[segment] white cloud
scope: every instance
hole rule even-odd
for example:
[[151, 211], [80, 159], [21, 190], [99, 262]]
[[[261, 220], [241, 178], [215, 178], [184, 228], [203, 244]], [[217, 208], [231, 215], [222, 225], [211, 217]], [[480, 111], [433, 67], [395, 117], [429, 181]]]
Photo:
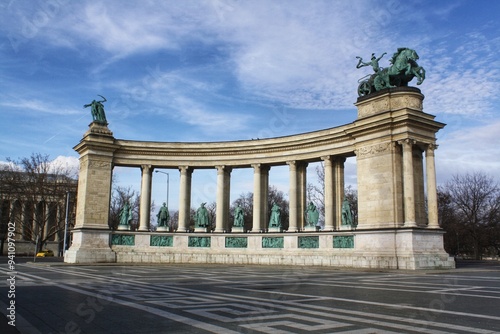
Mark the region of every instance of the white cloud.
[[62, 170], [66, 171], [71, 175], [75, 177], [78, 177], [79, 164], [79, 159], [75, 157], [69, 156], [59, 156], [52, 160], [51, 163], [51, 167], [53, 171], [56, 170]]
[[0, 103], [1, 106], [9, 108], [13, 108], [21, 110], [24, 112], [28, 112], [29, 111], [38, 113], [40, 112], [50, 114], [60, 115], [77, 114], [81, 114], [81, 111], [77, 111], [76, 109], [65, 109], [61, 107], [43, 100], [37, 99], [32, 99], [14, 98]]
[[498, 172], [500, 169], [500, 147], [498, 144], [498, 136], [500, 132], [500, 120], [495, 120], [485, 125], [465, 128], [448, 133], [446, 137], [438, 141], [439, 148], [436, 152], [436, 163], [439, 183], [445, 182], [454, 174], [460, 174], [469, 173], [473, 171], [482, 171], [498, 178]]
[[494, 106], [499, 100], [497, 92], [500, 82], [500, 60], [498, 56], [500, 49], [500, 38], [488, 39], [481, 31], [475, 31], [460, 38], [456, 47], [449, 43], [443, 43], [441, 47], [426, 50], [426, 59], [420, 64], [427, 69], [427, 78], [423, 84], [426, 97], [425, 104], [425, 111], [433, 114], [443, 113], [467, 115], [487, 115], [494, 111]]

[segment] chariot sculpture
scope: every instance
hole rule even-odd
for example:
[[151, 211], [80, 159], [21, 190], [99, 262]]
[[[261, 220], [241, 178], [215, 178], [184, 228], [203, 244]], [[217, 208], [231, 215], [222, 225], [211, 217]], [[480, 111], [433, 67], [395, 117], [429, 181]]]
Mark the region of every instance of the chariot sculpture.
[[418, 86], [425, 80], [425, 69], [417, 64], [419, 57], [415, 50], [407, 48], [398, 48], [390, 60], [391, 66], [384, 68], [380, 67], [378, 61], [387, 53], [385, 53], [377, 59], [373, 53], [370, 62], [363, 62], [362, 57], [355, 57], [359, 59], [356, 67], [359, 68], [366, 66], [373, 66], [374, 73], [359, 79], [358, 92], [358, 96], [365, 96], [380, 90], [387, 88], [391, 88], [405, 86], [416, 76]]

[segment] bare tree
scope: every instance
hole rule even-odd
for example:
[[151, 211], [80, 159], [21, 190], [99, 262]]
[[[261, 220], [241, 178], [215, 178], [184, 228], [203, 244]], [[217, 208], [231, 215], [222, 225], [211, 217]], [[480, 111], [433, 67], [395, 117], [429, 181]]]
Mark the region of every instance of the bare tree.
[[[320, 225], [324, 225], [325, 209], [324, 195], [325, 183], [324, 178], [325, 180], [324, 168], [323, 163], [315, 168], [316, 173], [318, 182], [317, 184], [307, 183], [307, 202], [313, 202], [317, 208], [320, 214], [319, 221]], [[358, 219], [358, 197], [357, 190], [350, 185], [344, 189], [344, 195], [350, 205], [353, 216], [353, 221], [354, 225], [357, 225]]]
[[[492, 178], [483, 173], [475, 172], [476, 173], [461, 175], [454, 175], [450, 181], [446, 183], [445, 187], [440, 190], [440, 213], [444, 215], [441, 219], [446, 218], [455, 220], [454, 224], [447, 221], [442, 227], [446, 229], [450, 233], [455, 233], [462, 251], [472, 254], [475, 259], [480, 259], [483, 254], [491, 247], [496, 247], [494, 237], [497, 234], [500, 227], [499, 219], [500, 205], [500, 187]], [[446, 215], [449, 211], [453, 211], [452, 215]], [[459, 236], [463, 239], [458, 240]]]
[[[281, 209], [281, 221], [284, 229], [288, 228], [289, 222], [289, 204], [285, 197], [284, 192], [280, 191], [274, 186], [269, 186], [269, 194], [267, 200], [267, 205], [270, 209], [275, 202]], [[234, 219], [233, 212], [234, 214], [234, 208], [239, 205], [242, 207], [244, 214], [244, 227], [246, 231], [252, 228], [253, 218], [253, 192], [249, 192], [245, 194], [241, 194], [239, 198], [234, 201], [231, 206], [231, 214], [230, 219]], [[264, 219], [268, 220], [269, 216]]]
[[242, 193], [239, 198], [238, 198], [232, 203], [230, 211], [230, 221], [233, 222], [234, 220], [234, 211], [237, 206], [239, 206], [243, 209], [244, 217], [244, 230], [246, 231], [252, 229], [253, 217], [253, 194], [251, 191], [246, 193]]
[[319, 225], [324, 226], [325, 213], [324, 192], [325, 187], [324, 180], [324, 168], [322, 163], [320, 166], [316, 166], [315, 170], [317, 177], [318, 183], [316, 184], [308, 183], [306, 191], [307, 195], [307, 202], [313, 202], [319, 212], [319, 222], [318, 220]]
[[2, 219], [3, 223], [8, 220], [12, 221], [15, 225], [18, 238], [35, 243], [40, 251], [48, 241], [54, 241], [56, 235], [63, 236], [65, 225], [66, 200], [68, 193], [72, 193], [69, 212], [73, 217], [75, 210], [77, 181], [76, 170], [50, 160], [48, 155], [34, 154], [29, 157], [18, 160], [7, 159], [8, 164], [3, 166], [0, 172], [0, 195], [3, 202], [2, 207], [7, 208], [4, 201], [9, 201], [11, 209], [8, 213], [2, 212], [2, 216], [9, 219]]
[[357, 226], [358, 222], [358, 196], [357, 189], [352, 188], [351, 184], [345, 189], [345, 197], [347, 200], [349, 204], [352, 213], [353, 223], [354, 226]]
[[211, 202], [206, 206], [208, 213], [209, 222], [210, 226], [210, 230], [212, 230], [212, 232], [215, 228], [216, 220], [216, 202]]

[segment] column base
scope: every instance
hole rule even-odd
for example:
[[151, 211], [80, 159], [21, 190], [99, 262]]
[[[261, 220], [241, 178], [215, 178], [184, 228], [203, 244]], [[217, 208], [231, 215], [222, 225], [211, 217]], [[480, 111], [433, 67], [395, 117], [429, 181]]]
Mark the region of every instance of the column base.
[[69, 263], [116, 263], [116, 254], [110, 249], [110, 238], [111, 230], [82, 229], [73, 230], [73, 239], [71, 247], [65, 252], [64, 262]]

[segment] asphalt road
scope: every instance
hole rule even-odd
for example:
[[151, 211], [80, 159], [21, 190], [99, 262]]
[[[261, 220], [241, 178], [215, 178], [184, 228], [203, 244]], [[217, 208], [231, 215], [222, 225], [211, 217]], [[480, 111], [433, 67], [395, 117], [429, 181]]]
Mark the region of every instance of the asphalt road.
[[[8, 269], [7, 258], [3, 256], [0, 260], [0, 275], [7, 284], [0, 287], [0, 306], [1, 310], [0, 333], [218, 333], [491, 333], [500, 333], [500, 262], [460, 262], [457, 269], [438, 271], [350, 270], [313, 267], [230, 266], [212, 265], [100, 265], [87, 266], [62, 264], [60, 259], [39, 259], [33, 264], [33, 258], [16, 258], [15, 275]], [[11, 301], [15, 301], [15, 311], [8, 310]], [[15, 328], [7, 323], [13, 319], [11, 313], [15, 316]]]

